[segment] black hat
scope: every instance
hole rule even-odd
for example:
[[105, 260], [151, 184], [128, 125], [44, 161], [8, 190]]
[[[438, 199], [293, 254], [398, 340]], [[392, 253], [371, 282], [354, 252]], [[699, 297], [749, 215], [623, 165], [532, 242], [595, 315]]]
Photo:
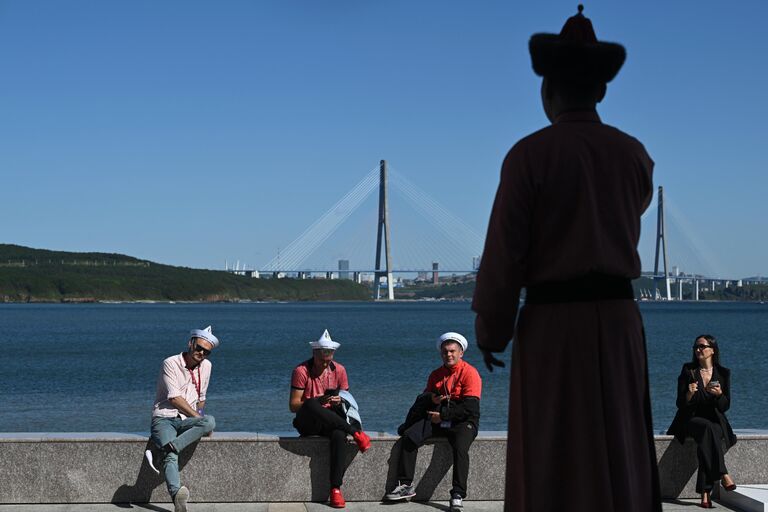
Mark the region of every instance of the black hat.
[[577, 83], [608, 83], [615, 77], [623, 64], [626, 56], [625, 48], [621, 44], [598, 41], [590, 20], [582, 14], [583, 5], [578, 4], [578, 13], [567, 20], [559, 34], [548, 34], [544, 33], [534, 34], [529, 41], [529, 49], [535, 73], [541, 76]]

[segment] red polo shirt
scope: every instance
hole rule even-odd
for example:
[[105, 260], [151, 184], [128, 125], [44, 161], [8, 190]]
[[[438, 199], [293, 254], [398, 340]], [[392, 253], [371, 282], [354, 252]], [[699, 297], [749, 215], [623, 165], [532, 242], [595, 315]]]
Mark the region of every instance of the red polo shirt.
[[460, 399], [472, 396], [481, 399], [482, 385], [482, 380], [477, 370], [471, 365], [462, 359], [456, 365], [449, 369], [444, 365], [432, 372], [428, 379], [425, 392], [431, 392], [443, 395], [450, 394], [451, 399]]

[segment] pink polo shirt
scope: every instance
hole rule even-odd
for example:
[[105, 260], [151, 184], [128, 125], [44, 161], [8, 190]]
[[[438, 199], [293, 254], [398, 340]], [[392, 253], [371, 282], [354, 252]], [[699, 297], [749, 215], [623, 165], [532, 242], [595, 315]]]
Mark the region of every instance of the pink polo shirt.
[[152, 417], [175, 417], [179, 415], [183, 418], [187, 418], [169, 402], [169, 398], [180, 397], [185, 399], [193, 409], [197, 409], [198, 402], [206, 401], [206, 393], [210, 379], [212, 364], [206, 359], [191, 371], [186, 366], [183, 354], [179, 354], [165, 359], [157, 380], [156, 397], [152, 413]]
[[291, 381], [291, 388], [299, 390], [303, 390], [303, 396], [304, 400], [310, 399], [324, 394], [326, 390], [331, 389], [349, 390], [349, 387], [346, 370], [340, 363], [334, 361], [330, 362], [329, 366], [318, 376], [311, 375], [312, 358], [298, 365], [293, 371]]

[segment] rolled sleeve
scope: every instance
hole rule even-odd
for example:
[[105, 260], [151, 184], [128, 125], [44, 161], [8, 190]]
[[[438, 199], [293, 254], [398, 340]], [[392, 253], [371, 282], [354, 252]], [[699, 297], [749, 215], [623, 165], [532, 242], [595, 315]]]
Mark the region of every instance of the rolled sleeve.
[[163, 367], [163, 373], [162, 377], [164, 385], [167, 390], [167, 399], [169, 399], [183, 395], [181, 384], [178, 379], [178, 375], [174, 368], [173, 361], [165, 360]]

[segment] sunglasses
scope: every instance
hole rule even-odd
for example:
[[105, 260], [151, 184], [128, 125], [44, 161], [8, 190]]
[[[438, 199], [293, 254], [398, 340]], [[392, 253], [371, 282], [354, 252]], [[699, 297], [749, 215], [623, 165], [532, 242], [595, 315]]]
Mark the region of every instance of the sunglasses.
[[334, 349], [322, 349], [320, 350], [323, 355], [333, 355], [335, 351]]
[[211, 350], [206, 349], [201, 346], [197, 344], [195, 344], [193, 348], [194, 353], [195, 352], [201, 352], [206, 356], [210, 355], [211, 351]]
[[697, 344], [693, 346], [694, 351], [695, 350], [703, 350], [707, 348], [713, 348], [711, 345]]

